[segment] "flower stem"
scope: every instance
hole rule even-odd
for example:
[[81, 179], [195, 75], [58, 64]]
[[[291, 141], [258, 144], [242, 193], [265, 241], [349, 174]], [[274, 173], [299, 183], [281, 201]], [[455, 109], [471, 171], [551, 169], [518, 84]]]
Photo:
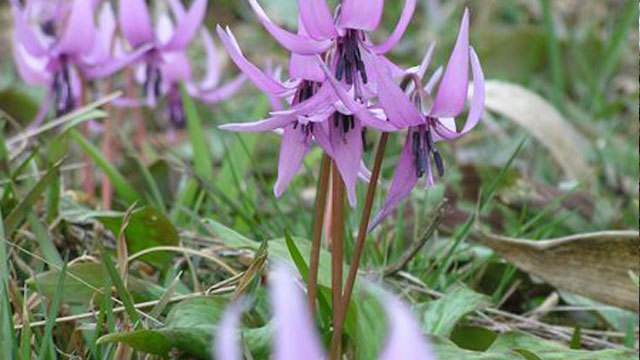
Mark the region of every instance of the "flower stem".
[[[337, 165], [334, 162], [332, 172], [332, 216], [331, 223], [332, 229], [331, 233], [332, 237], [331, 241], [332, 277], [332, 307], [334, 330], [336, 325], [340, 320], [340, 315], [342, 295], [343, 243], [344, 218], [343, 213], [343, 206], [344, 188]], [[340, 344], [337, 344], [336, 353], [340, 354]]]
[[[381, 166], [387, 144], [389, 133], [382, 133], [379, 142], [376, 152], [371, 178], [368, 187], [363, 211], [358, 233], [356, 245], [350, 266], [343, 295], [340, 304], [337, 321], [334, 321], [334, 331], [331, 343], [331, 354], [339, 354], [339, 350], [346, 312], [348, 307], [354, 286], [360, 262], [369, 225], [373, 203], [381, 169]], [[337, 359], [338, 355], [331, 357]]]
[[308, 279], [307, 278], [308, 290], [307, 292], [309, 308], [312, 314], [314, 312], [316, 295], [317, 295], [317, 281], [320, 251], [322, 236], [323, 222], [327, 199], [327, 193], [331, 164], [330, 157], [325, 153], [322, 160], [316, 197], [315, 214], [313, 226], [312, 245], [310, 256], [310, 265]]

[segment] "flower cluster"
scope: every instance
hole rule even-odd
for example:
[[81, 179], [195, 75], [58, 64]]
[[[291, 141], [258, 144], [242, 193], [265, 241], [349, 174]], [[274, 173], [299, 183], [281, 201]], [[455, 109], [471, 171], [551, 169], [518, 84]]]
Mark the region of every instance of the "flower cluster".
[[[420, 67], [403, 70], [384, 56], [399, 42], [411, 19], [416, 6], [416, 0], [406, 0], [400, 19], [389, 38], [379, 46], [373, 43], [369, 34], [378, 28], [384, 5], [384, 0], [344, 0], [333, 13], [324, 0], [298, 0], [299, 18], [297, 33], [289, 32], [273, 23], [256, 0], [248, 0], [259, 21], [273, 38], [290, 52], [289, 80], [281, 81], [263, 72], [244, 56], [231, 30], [218, 27], [218, 33], [230, 57], [258, 88], [270, 96], [285, 99], [290, 107], [273, 111], [269, 118], [251, 123], [228, 124], [221, 127], [226, 130], [242, 132], [283, 131], [275, 194], [279, 197], [300, 168], [304, 157], [315, 142], [332, 158], [340, 173], [351, 205], [356, 203], [356, 184], [358, 175], [367, 174], [362, 164], [364, 130], [368, 128], [384, 132], [406, 131], [407, 137], [384, 208], [375, 218], [370, 228], [374, 227], [408, 195], [420, 178], [425, 177], [427, 187], [434, 184], [433, 166], [440, 177], [444, 175], [444, 161], [436, 145], [440, 140], [452, 141], [473, 129], [480, 119], [484, 105], [484, 78], [476, 53], [469, 44], [469, 13], [465, 10], [457, 41], [444, 71], [437, 70], [426, 85], [421, 85], [434, 49], [432, 45]], [[473, 94], [466, 123], [458, 131], [454, 118], [462, 112], [466, 102], [470, 67], [473, 75]], [[438, 87], [433, 99], [431, 92]]]
[[[242, 76], [219, 88], [221, 74], [220, 63], [211, 34], [202, 25], [208, 0], [194, 0], [190, 8], [186, 10], [179, 0], [168, 0], [170, 11], [161, 11], [154, 26], [145, 0], [118, 1], [117, 19], [110, 2], [98, 0], [27, 0], [23, 5], [17, 0], [10, 0], [15, 25], [13, 55], [21, 78], [29, 85], [44, 87], [48, 90], [36, 122], [41, 122], [51, 106], [51, 98], [57, 115], [63, 115], [83, 104], [83, 90], [87, 83], [98, 79], [107, 78], [124, 69], [130, 68], [141, 88], [142, 98], [119, 99], [116, 103], [122, 106], [154, 106], [160, 96], [166, 97], [170, 119], [177, 127], [184, 123], [184, 115], [180, 98], [179, 84], [184, 83], [190, 94], [208, 104], [213, 104], [230, 97], [239, 89], [246, 77]], [[199, 33], [207, 54], [205, 78], [198, 82], [193, 79], [186, 48]]]

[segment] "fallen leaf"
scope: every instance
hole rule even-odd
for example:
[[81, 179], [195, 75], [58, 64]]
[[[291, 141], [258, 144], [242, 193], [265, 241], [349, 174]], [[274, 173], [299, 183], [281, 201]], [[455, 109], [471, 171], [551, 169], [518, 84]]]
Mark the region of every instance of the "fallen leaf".
[[552, 105], [539, 95], [519, 85], [502, 81], [490, 80], [485, 83], [486, 95], [486, 109], [499, 114], [513, 121], [528, 131], [549, 150], [551, 154], [563, 170], [567, 178], [575, 180], [583, 180], [589, 177], [591, 172], [584, 155], [579, 134], [572, 126]]
[[606, 231], [602, 232], [580, 234], [563, 238], [535, 241], [505, 237], [483, 232], [478, 233], [477, 239], [523, 271], [541, 278], [557, 288], [581, 295], [615, 306], [637, 312], [639, 311], [639, 289], [629, 277], [629, 271], [637, 272], [639, 260], [640, 233], [633, 231]]

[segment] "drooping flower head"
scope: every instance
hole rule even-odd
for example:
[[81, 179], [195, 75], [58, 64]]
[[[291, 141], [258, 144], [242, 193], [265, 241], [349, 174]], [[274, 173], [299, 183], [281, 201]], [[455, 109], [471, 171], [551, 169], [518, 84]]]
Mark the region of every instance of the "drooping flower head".
[[[382, 131], [395, 131], [393, 119], [388, 119], [381, 109], [371, 106], [375, 93], [375, 80], [371, 75], [372, 58], [379, 56], [392, 48], [401, 37], [415, 8], [415, 1], [408, 0], [399, 23], [389, 40], [380, 46], [374, 46], [367, 37], [366, 31], [375, 29], [379, 23], [384, 1], [345, 1], [335, 20], [324, 0], [299, 0], [300, 12], [297, 35], [273, 25], [256, 0], [249, 0], [250, 5], [269, 33], [291, 53], [289, 70], [291, 78], [288, 82], [282, 83], [266, 75], [244, 57], [235, 38], [229, 29], [218, 28], [218, 33], [231, 57], [241, 70], [246, 73], [255, 85], [268, 94], [289, 99], [290, 109], [273, 113], [271, 118], [250, 124], [229, 124], [221, 128], [233, 131], [268, 131], [279, 128], [283, 129], [283, 140], [275, 193], [280, 196], [299, 168], [303, 158], [308, 152], [314, 139], [334, 160], [345, 185], [350, 204], [355, 205], [356, 201], [355, 189], [358, 176], [362, 173], [363, 129], [369, 127]], [[356, 9], [368, 9], [364, 15]], [[327, 60], [318, 61], [320, 53]], [[327, 66], [332, 75], [327, 78]]]
[[[312, 318], [303, 296], [296, 284], [295, 277], [284, 266], [279, 266], [271, 272], [269, 280], [275, 330], [272, 359], [277, 360], [297, 360], [302, 359], [319, 360], [327, 358]], [[378, 358], [380, 360], [435, 360], [433, 353], [421, 333], [420, 327], [413, 318], [408, 308], [392, 295], [385, 293], [379, 296], [384, 305], [387, 316], [387, 333], [385, 346]], [[215, 342], [213, 351], [217, 359], [232, 360], [239, 360], [243, 357], [238, 335], [240, 322], [241, 309], [237, 304], [233, 304], [224, 317], [218, 329], [218, 335]]]
[[54, 98], [56, 114], [60, 115], [73, 110], [80, 101], [81, 84], [78, 66], [83, 63], [83, 57], [93, 49], [96, 32], [93, 16], [96, 1], [81, 0], [67, 1], [55, 1], [29, 0], [23, 8], [17, 1], [11, 1], [11, 5], [14, 25], [13, 55], [21, 78], [29, 85], [46, 87], [48, 92], [39, 115], [39, 122], [48, 108], [50, 95]]
[[[424, 63], [416, 73], [409, 74], [418, 84], [408, 96], [396, 83], [389, 72], [385, 70], [384, 64], [378, 62], [375, 67], [378, 80], [378, 96], [381, 105], [389, 117], [395, 118], [406, 125], [407, 137], [402, 153], [398, 162], [387, 198], [383, 209], [371, 223], [370, 230], [374, 227], [407, 197], [420, 178], [424, 177], [427, 187], [434, 185], [434, 168], [441, 178], [444, 174], [444, 162], [436, 144], [442, 141], [452, 141], [471, 131], [478, 123], [482, 115], [484, 107], [484, 77], [476, 52], [469, 45], [469, 11], [465, 10], [457, 40], [442, 77], [436, 76], [423, 88], [419, 83], [420, 78], [428, 64]], [[461, 130], [457, 130], [455, 119], [463, 110], [466, 102], [469, 84], [469, 66], [473, 75], [473, 97], [470, 102], [467, 120]], [[429, 94], [438, 79], [440, 80], [435, 98], [431, 102]]]

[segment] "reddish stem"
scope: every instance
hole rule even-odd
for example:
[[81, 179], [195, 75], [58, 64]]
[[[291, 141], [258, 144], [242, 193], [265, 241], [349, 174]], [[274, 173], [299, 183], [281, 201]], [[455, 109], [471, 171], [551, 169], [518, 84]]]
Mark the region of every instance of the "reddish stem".
[[381, 166], [389, 135], [389, 133], [382, 133], [379, 142], [376, 152], [372, 174], [368, 187], [363, 211], [358, 233], [356, 247], [351, 262], [344, 291], [337, 314], [337, 319], [334, 320], [334, 330], [331, 345], [331, 354], [337, 354], [331, 358], [335, 359], [339, 358], [341, 340], [345, 317], [353, 290], [361, 258], [368, 229], [374, 200], [381, 169]]
[[307, 282], [308, 286], [308, 292], [307, 290], [309, 308], [312, 313], [314, 312], [316, 295], [317, 295], [317, 281], [322, 233], [324, 215], [326, 206], [328, 185], [331, 166], [331, 161], [329, 156], [325, 153], [322, 159], [316, 198], [315, 215], [313, 226], [312, 245], [310, 256], [310, 265], [308, 278]]
[[[332, 301], [334, 332], [335, 335], [336, 324], [340, 323], [340, 315], [342, 295], [343, 265], [343, 244], [344, 216], [343, 212], [344, 186], [337, 167], [334, 162], [332, 172], [332, 227], [332, 242], [331, 246], [332, 270]], [[340, 342], [336, 347], [336, 354], [340, 354]]]

